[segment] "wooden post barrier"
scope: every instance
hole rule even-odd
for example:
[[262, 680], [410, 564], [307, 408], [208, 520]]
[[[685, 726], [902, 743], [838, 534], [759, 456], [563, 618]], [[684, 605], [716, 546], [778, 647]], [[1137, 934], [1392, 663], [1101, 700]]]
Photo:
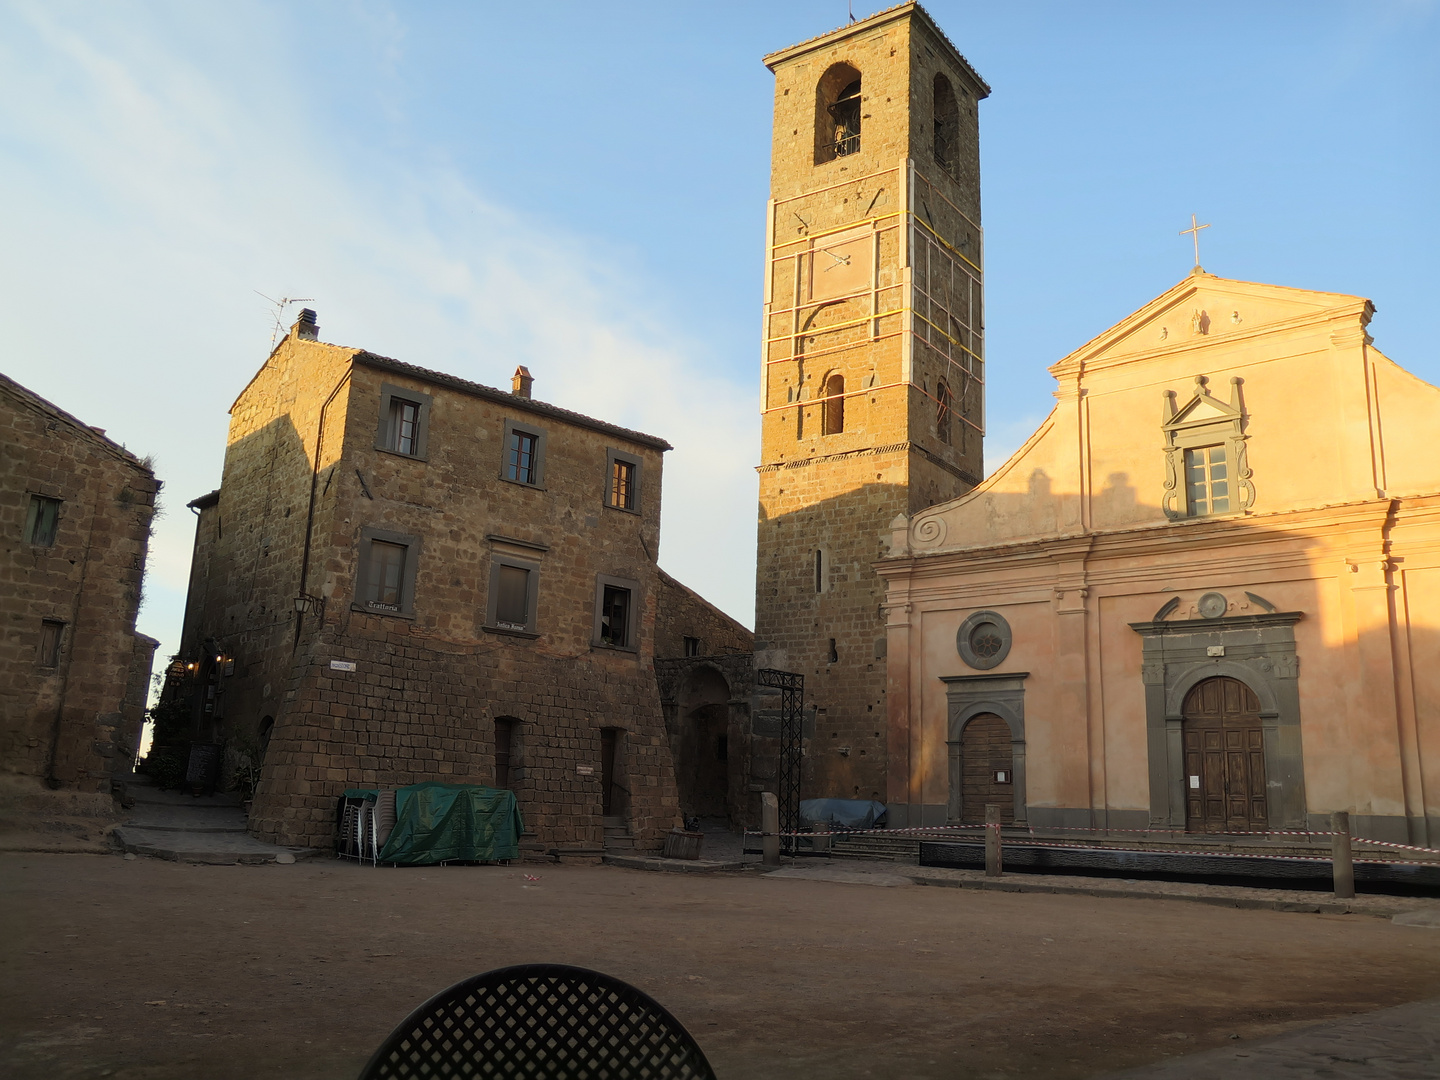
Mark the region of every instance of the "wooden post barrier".
[[764, 791], [761, 796], [762, 822], [762, 863], [768, 866], [780, 866], [779, 810], [777, 794]]
[[987, 804], [985, 810], [986, 829], [985, 834], [985, 872], [987, 877], [1000, 877], [1002, 873], [1001, 818], [999, 805]]
[[1334, 896], [1338, 899], [1351, 899], [1355, 897], [1353, 858], [1349, 814], [1343, 811], [1332, 813], [1331, 819]]

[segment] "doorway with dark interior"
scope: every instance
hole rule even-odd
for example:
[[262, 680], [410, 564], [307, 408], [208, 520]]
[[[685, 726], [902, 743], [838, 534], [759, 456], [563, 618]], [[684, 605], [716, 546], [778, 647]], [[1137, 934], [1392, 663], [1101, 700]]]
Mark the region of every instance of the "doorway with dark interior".
[[678, 694], [679, 743], [677, 756], [677, 783], [682, 811], [686, 818], [715, 819], [728, 823], [729, 809], [728, 800], [730, 765], [730, 686], [724, 675], [713, 667], [699, 666], [687, 672]]

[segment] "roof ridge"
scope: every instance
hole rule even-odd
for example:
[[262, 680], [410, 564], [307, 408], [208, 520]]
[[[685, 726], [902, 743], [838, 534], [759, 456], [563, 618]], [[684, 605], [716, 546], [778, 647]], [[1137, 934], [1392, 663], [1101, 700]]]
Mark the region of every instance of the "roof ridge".
[[489, 386], [446, 373], [375, 354], [367, 350], [358, 350], [352, 358], [353, 362], [365, 363], [370, 366], [414, 375], [458, 390], [525, 410], [561, 419], [594, 429], [617, 435], [625, 439], [665, 451], [674, 449], [665, 439], [602, 420], [546, 402], [520, 396]]
[[105, 449], [121, 457], [153, 475], [153, 469], [138, 456], [119, 443], [100, 433], [80, 419], [24, 385], [0, 372], [0, 388], [7, 389], [17, 397], [73, 426], [85, 436], [98, 443]]

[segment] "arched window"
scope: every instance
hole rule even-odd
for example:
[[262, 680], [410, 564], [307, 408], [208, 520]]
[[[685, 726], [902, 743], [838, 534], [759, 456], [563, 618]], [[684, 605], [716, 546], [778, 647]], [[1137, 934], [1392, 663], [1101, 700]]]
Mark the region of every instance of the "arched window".
[[815, 160], [817, 164], [860, 151], [862, 104], [860, 73], [849, 64], [837, 63], [825, 72], [817, 87], [816, 146]]
[[945, 75], [936, 73], [933, 83], [933, 154], [936, 161], [941, 167], [953, 173], [958, 159], [959, 112], [952, 85]]
[[843, 375], [837, 373], [829, 376], [824, 383], [825, 396], [822, 406], [822, 434], [827, 435], [841, 433], [844, 429], [844, 403], [845, 383]]
[[947, 383], [943, 379], [938, 381], [936, 395], [936, 426], [939, 439], [948, 445], [951, 441], [952, 395]]

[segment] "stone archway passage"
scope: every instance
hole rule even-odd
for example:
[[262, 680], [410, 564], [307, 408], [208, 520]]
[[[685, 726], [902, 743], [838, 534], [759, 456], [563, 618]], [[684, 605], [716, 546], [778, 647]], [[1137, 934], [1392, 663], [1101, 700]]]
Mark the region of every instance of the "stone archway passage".
[[1002, 823], [1012, 823], [1014, 818], [1014, 783], [1012, 734], [1006, 722], [995, 713], [979, 713], [967, 723], [961, 735], [961, 821], [967, 824], [984, 824], [986, 804], [999, 805]]
[[686, 816], [727, 817], [730, 767], [729, 757], [730, 689], [725, 677], [713, 667], [703, 666], [688, 672], [678, 694], [679, 726], [676, 759], [676, 776], [682, 811]]
[[1182, 733], [1186, 770], [1186, 828], [1188, 832], [1213, 833], [1269, 829], [1264, 738], [1259, 701], [1252, 689], [1233, 677], [1214, 677], [1196, 684], [1187, 694], [1182, 711]]

